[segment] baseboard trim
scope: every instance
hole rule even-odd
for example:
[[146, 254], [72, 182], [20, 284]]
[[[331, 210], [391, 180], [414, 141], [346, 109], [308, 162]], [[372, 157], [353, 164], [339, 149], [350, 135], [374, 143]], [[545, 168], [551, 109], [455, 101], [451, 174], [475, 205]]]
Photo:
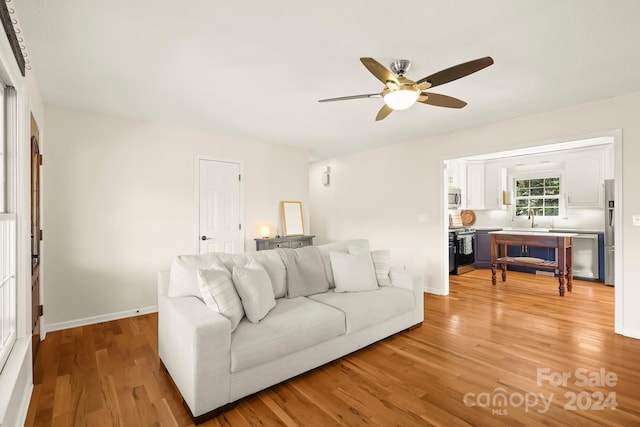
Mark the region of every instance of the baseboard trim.
[[432, 294], [436, 295], [445, 296], [447, 295], [442, 292], [442, 289], [436, 288], [427, 287], [424, 289], [424, 293]]
[[158, 306], [156, 305], [137, 309], [127, 310], [119, 312], [83, 318], [69, 321], [47, 324], [43, 324], [44, 333], [67, 329], [115, 320], [158, 312]]

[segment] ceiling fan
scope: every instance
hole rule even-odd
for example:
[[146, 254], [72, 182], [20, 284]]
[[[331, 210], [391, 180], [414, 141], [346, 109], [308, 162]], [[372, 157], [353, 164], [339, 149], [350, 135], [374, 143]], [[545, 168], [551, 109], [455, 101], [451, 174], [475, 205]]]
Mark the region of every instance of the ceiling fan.
[[395, 110], [405, 110], [417, 102], [436, 106], [452, 108], [462, 108], [468, 104], [459, 99], [445, 95], [423, 91], [427, 89], [447, 83], [469, 75], [493, 64], [493, 59], [488, 56], [453, 66], [416, 81], [410, 80], [404, 76], [412, 64], [409, 60], [397, 60], [392, 63], [389, 70], [374, 59], [369, 57], [359, 58], [364, 66], [379, 80], [385, 85], [382, 92], [378, 93], [348, 96], [318, 100], [321, 102], [327, 102], [365, 98], [383, 98], [385, 104], [376, 115], [376, 121], [382, 120]]

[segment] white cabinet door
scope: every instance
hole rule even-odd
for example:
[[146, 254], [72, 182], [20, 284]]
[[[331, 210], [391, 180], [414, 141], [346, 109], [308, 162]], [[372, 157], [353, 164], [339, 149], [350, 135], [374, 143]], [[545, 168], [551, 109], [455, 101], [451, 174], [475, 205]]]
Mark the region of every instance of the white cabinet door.
[[500, 163], [496, 163], [489, 162], [485, 164], [485, 168], [484, 172], [485, 176], [484, 186], [485, 184], [484, 207], [486, 209], [502, 209], [505, 207], [502, 203], [502, 191], [506, 189], [506, 170], [502, 168]]
[[485, 209], [485, 167], [483, 162], [481, 163], [468, 163], [466, 171], [467, 184], [466, 193], [466, 209], [476, 209], [480, 210]]
[[603, 156], [604, 152], [591, 152], [589, 153], [582, 153], [570, 154], [567, 159], [567, 180], [566, 184], [567, 192], [567, 207], [573, 208], [580, 207], [599, 207], [602, 205], [603, 181]]
[[448, 187], [461, 188], [463, 180], [460, 178], [464, 176], [463, 170], [465, 168], [463, 163], [459, 161], [447, 161], [447, 181]]

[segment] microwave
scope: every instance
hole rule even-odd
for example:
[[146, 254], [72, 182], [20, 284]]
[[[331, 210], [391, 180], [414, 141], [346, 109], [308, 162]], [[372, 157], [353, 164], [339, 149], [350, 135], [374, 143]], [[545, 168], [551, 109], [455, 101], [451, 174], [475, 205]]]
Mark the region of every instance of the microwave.
[[461, 190], [460, 188], [456, 188], [450, 187], [448, 190], [448, 209], [457, 209], [461, 207], [462, 201]]

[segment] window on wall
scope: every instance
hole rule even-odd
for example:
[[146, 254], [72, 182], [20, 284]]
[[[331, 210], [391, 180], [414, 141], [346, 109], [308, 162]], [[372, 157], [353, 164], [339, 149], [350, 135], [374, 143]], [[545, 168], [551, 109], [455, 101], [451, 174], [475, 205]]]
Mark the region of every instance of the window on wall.
[[515, 178], [515, 216], [528, 216], [531, 210], [536, 216], [556, 217], [560, 215], [561, 201], [561, 178], [559, 174], [556, 175], [535, 177]]
[[6, 194], [7, 190], [6, 153], [6, 137], [5, 126], [4, 91], [4, 86], [0, 84], [0, 213], [6, 212]]
[[[13, 150], [15, 146], [15, 141], [7, 141], [7, 121], [5, 112], [9, 109], [15, 111], [16, 96], [15, 91], [0, 84], [0, 103], [1, 107], [0, 122], [0, 140], [2, 163], [0, 178], [2, 182], [2, 205], [0, 211], [0, 373], [3, 368], [16, 339], [16, 260], [16, 214], [8, 211], [8, 192], [10, 188], [6, 183], [15, 181], [15, 176], [8, 176], [15, 173], [15, 167], [9, 167], [6, 154], [10, 143]], [[12, 128], [15, 132], [15, 123]]]

